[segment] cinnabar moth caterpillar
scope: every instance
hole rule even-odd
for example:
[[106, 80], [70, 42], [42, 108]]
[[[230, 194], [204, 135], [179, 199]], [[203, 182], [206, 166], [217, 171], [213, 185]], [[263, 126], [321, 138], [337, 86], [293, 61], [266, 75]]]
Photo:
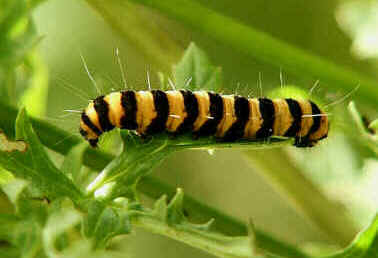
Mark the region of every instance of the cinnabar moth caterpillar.
[[223, 95], [212, 92], [202, 91], [177, 90], [165, 91], [158, 90], [144, 91], [136, 91], [128, 90], [126, 91], [114, 92], [104, 96], [100, 96], [90, 102], [88, 106], [81, 114], [80, 133], [93, 147], [97, 146], [99, 136], [104, 132], [111, 130], [115, 127], [130, 130], [135, 130], [139, 135], [144, 136], [150, 135], [164, 131], [174, 134], [178, 134], [190, 131], [196, 136], [214, 136], [225, 141], [234, 141], [238, 139], [264, 139], [275, 136], [295, 137], [295, 147], [312, 147], [320, 140], [327, 137], [329, 124], [327, 115], [320, 110], [316, 104], [308, 100], [255, 98], [249, 98], [233, 95]]

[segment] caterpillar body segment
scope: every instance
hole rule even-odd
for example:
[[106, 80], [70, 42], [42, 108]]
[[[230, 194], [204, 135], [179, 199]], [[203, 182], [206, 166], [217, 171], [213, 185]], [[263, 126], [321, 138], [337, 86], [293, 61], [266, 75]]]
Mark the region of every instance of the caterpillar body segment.
[[248, 98], [234, 95], [221, 95], [213, 92], [201, 91], [177, 90], [165, 91], [158, 90], [144, 91], [129, 91], [114, 92], [104, 96], [100, 96], [90, 102], [86, 109], [82, 112], [80, 124], [80, 133], [93, 147], [97, 146], [98, 139], [102, 133], [111, 130], [115, 127], [123, 129], [134, 130], [140, 135], [150, 135], [164, 131], [174, 134], [179, 134], [190, 131], [196, 136], [213, 136], [225, 141], [234, 141], [238, 139], [265, 139], [271, 136], [282, 136], [295, 138], [295, 147], [312, 147], [320, 140], [327, 137], [329, 124], [327, 115], [322, 112], [317, 105], [309, 100], [297, 99], [289, 99]]

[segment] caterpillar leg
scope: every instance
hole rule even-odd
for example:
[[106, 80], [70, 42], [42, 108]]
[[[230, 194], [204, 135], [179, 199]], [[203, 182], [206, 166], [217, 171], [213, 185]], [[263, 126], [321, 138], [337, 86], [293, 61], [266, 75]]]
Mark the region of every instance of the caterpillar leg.
[[98, 138], [96, 139], [89, 139], [88, 141], [91, 146], [91, 147], [96, 148], [98, 143]]
[[294, 146], [302, 148], [307, 147], [313, 147], [317, 144], [318, 140], [310, 140], [309, 137], [296, 137], [295, 140]]

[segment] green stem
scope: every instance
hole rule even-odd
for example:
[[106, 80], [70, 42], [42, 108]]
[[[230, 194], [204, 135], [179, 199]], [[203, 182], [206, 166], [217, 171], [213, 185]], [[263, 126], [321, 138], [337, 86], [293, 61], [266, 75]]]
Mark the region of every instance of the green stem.
[[159, 70], [169, 73], [171, 70], [171, 64], [176, 63], [183, 51], [182, 47], [170, 37], [166, 31], [160, 29], [159, 26], [154, 19], [146, 21], [143, 17], [148, 17], [152, 15], [147, 9], [126, 1], [113, 1], [91, 0], [85, 0], [89, 5], [98, 12], [111, 27], [121, 35], [129, 40], [135, 46], [159, 68]]
[[378, 83], [372, 79], [353, 71], [335, 64], [332, 62], [293, 46], [264, 33], [254, 29], [205, 7], [195, 1], [187, 0], [128, 0], [154, 8], [166, 15], [210, 36], [234, 49], [242, 52], [249, 56], [270, 64], [279, 68], [282, 68], [302, 77], [311, 77], [326, 83], [329, 89], [338, 90], [342, 89], [346, 92], [351, 91], [358, 85], [361, 85], [355, 97], [374, 107], [378, 107]]
[[177, 225], [172, 227], [152, 216], [144, 215], [141, 214], [135, 217], [133, 221], [133, 225], [147, 230], [154, 233], [166, 236], [175, 240], [183, 242], [193, 247], [201, 249], [218, 257], [252, 257], [252, 250], [249, 237], [228, 237], [214, 233], [206, 232], [189, 227], [185, 227], [185, 225]]
[[[239, 220], [201, 202], [187, 195], [184, 198], [184, 209], [188, 212], [191, 219], [206, 221], [214, 217], [215, 221], [214, 228], [226, 234], [235, 235], [247, 235], [247, 226]], [[39, 119], [32, 119], [33, 126], [42, 143], [50, 149], [62, 154], [67, 154], [72, 147], [82, 141], [82, 139]], [[292, 247], [271, 237], [262, 231], [256, 230], [256, 238], [261, 242], [260, 247], [270, 252], [279, 254], [290, 257], [306, 257], [304, 254]], [[168, 198], [174, 196], [175, 192], [175, 188], [162, 182], [154, 176], [146, 176], [138, 185], [138, 190], [148, 196], [155, 199], [160, 198], [163, 194], [167, 194]], [[114, 156], [88, 147], [84, 154], [83, 160], [85, 165], [95, 170], [102, 170], [114, 157]], [[10, 135], [14, 135], [14, 124], [17, 114], [17, 109], [0, 102], [0, 128]]]
[[[273, 185], [276, 190], [293, 205], [298, 212], [311, 220], [311, 222], [336, 243], [342, 246], [349, 244], [352, 238], [356, 235], [358, 231], [352, 219], [341, 205], [330, 200], [310, 181], [290, 162], [290, 158], [281, 150], [275, 149], [268, 152], [263, 150], [257, 152], [245, 151], [245, 155], [250, 162], [248, 163], [258, 172], [267, 179], [266, 181]], [[270, 162], [266, 162], [266, 156], [270, 156]]]
[[361, 115], [358, 111], [354, 102], [350, 102], [348, 106], [348, 110], [352, 117], [357, 127], [361, 134], [363, 142], [372, 150], [374, 151], [377, 156], [378, 154], [378, 136], [371, 133], [367, 130], [367, 125], [364, 124], [363, 119]]

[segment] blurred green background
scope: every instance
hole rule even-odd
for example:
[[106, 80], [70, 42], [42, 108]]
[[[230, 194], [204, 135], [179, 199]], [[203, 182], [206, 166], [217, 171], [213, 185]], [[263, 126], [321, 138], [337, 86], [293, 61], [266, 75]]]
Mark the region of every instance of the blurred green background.
[[[184, 192], [246, 222], [251, 217], [256, 227], [284, 241], [306, 249], [332, 247], [338, 245], [344, 245], [352, 239], [355, 233], [369, 222], [378, 210], [378, 163], [375, 154], [360, 140], [345, 106], [359, 94], [358, 90], [350, 98], [330, 110], [333, 122], [329, 139], [312, 149], [298, 150], [292, 147], [280, 150], [248, 151], [229, 150], [215, 151], [212, 155], [206, 151], [188, 151], [173, 155], [154, 171], [155, 175], [172, 185], [183, 188]], [[79, 116], [65, 113], [67, 109], [81, 110], [97, 93], [86, 73], [80, 57], [81, 53], [103, 93], [123, 88], [121, 75], [115, 52], [118, 47], [124, 65], [128, 87], [135, 89], [146, 89], [146, 72], [150, 74], [153, 87], [159, 88], [158, 72], [169, 74], [173, 64], [177, 63], [190, 42], [194, 42], [208, 54], [213, 64], [222, 67], [224, 78], [224, 92], [232, 93], [236, 91], [245, 94], [259, 95], [258, 80], [261, 75], [264, 95], [280, 86], [280, 72], [285, 84], [298, 85], [308, 92], [318, 79], [288, 71], [253, 58], [216, 40], [210, 35], [198, 31], [164, 16], [157, 11], [123, 1], [103, 1], [47, 0], [32, 13], [38, 34], [44, 36], [37, 48], [48, 69], [49, 86], [47, 113], [43, 116], [53, 123], [77, 134]], [[301, 1], [297, 0], [277, 1], [256, 0], [252, 1], [198, 0], [204, 6], [287, 42], [306, 51], [323, 57], [378, 80], [378, 1]], [[136, 234], [118, 238], [115, 243], [130, 251], [132, 257], [205, 257], [209, 255], [181, 243], [137, 229]], [[344, 89], [336, 90], [321, 80], [313, 95], [327, 103], [337, 100], [349, 92]], [[377, 118], [376, 110], [362, 101], [356, 101], [357, 106], [371, 119]], [[323, 197], [328, 203], [319, 202]]]

